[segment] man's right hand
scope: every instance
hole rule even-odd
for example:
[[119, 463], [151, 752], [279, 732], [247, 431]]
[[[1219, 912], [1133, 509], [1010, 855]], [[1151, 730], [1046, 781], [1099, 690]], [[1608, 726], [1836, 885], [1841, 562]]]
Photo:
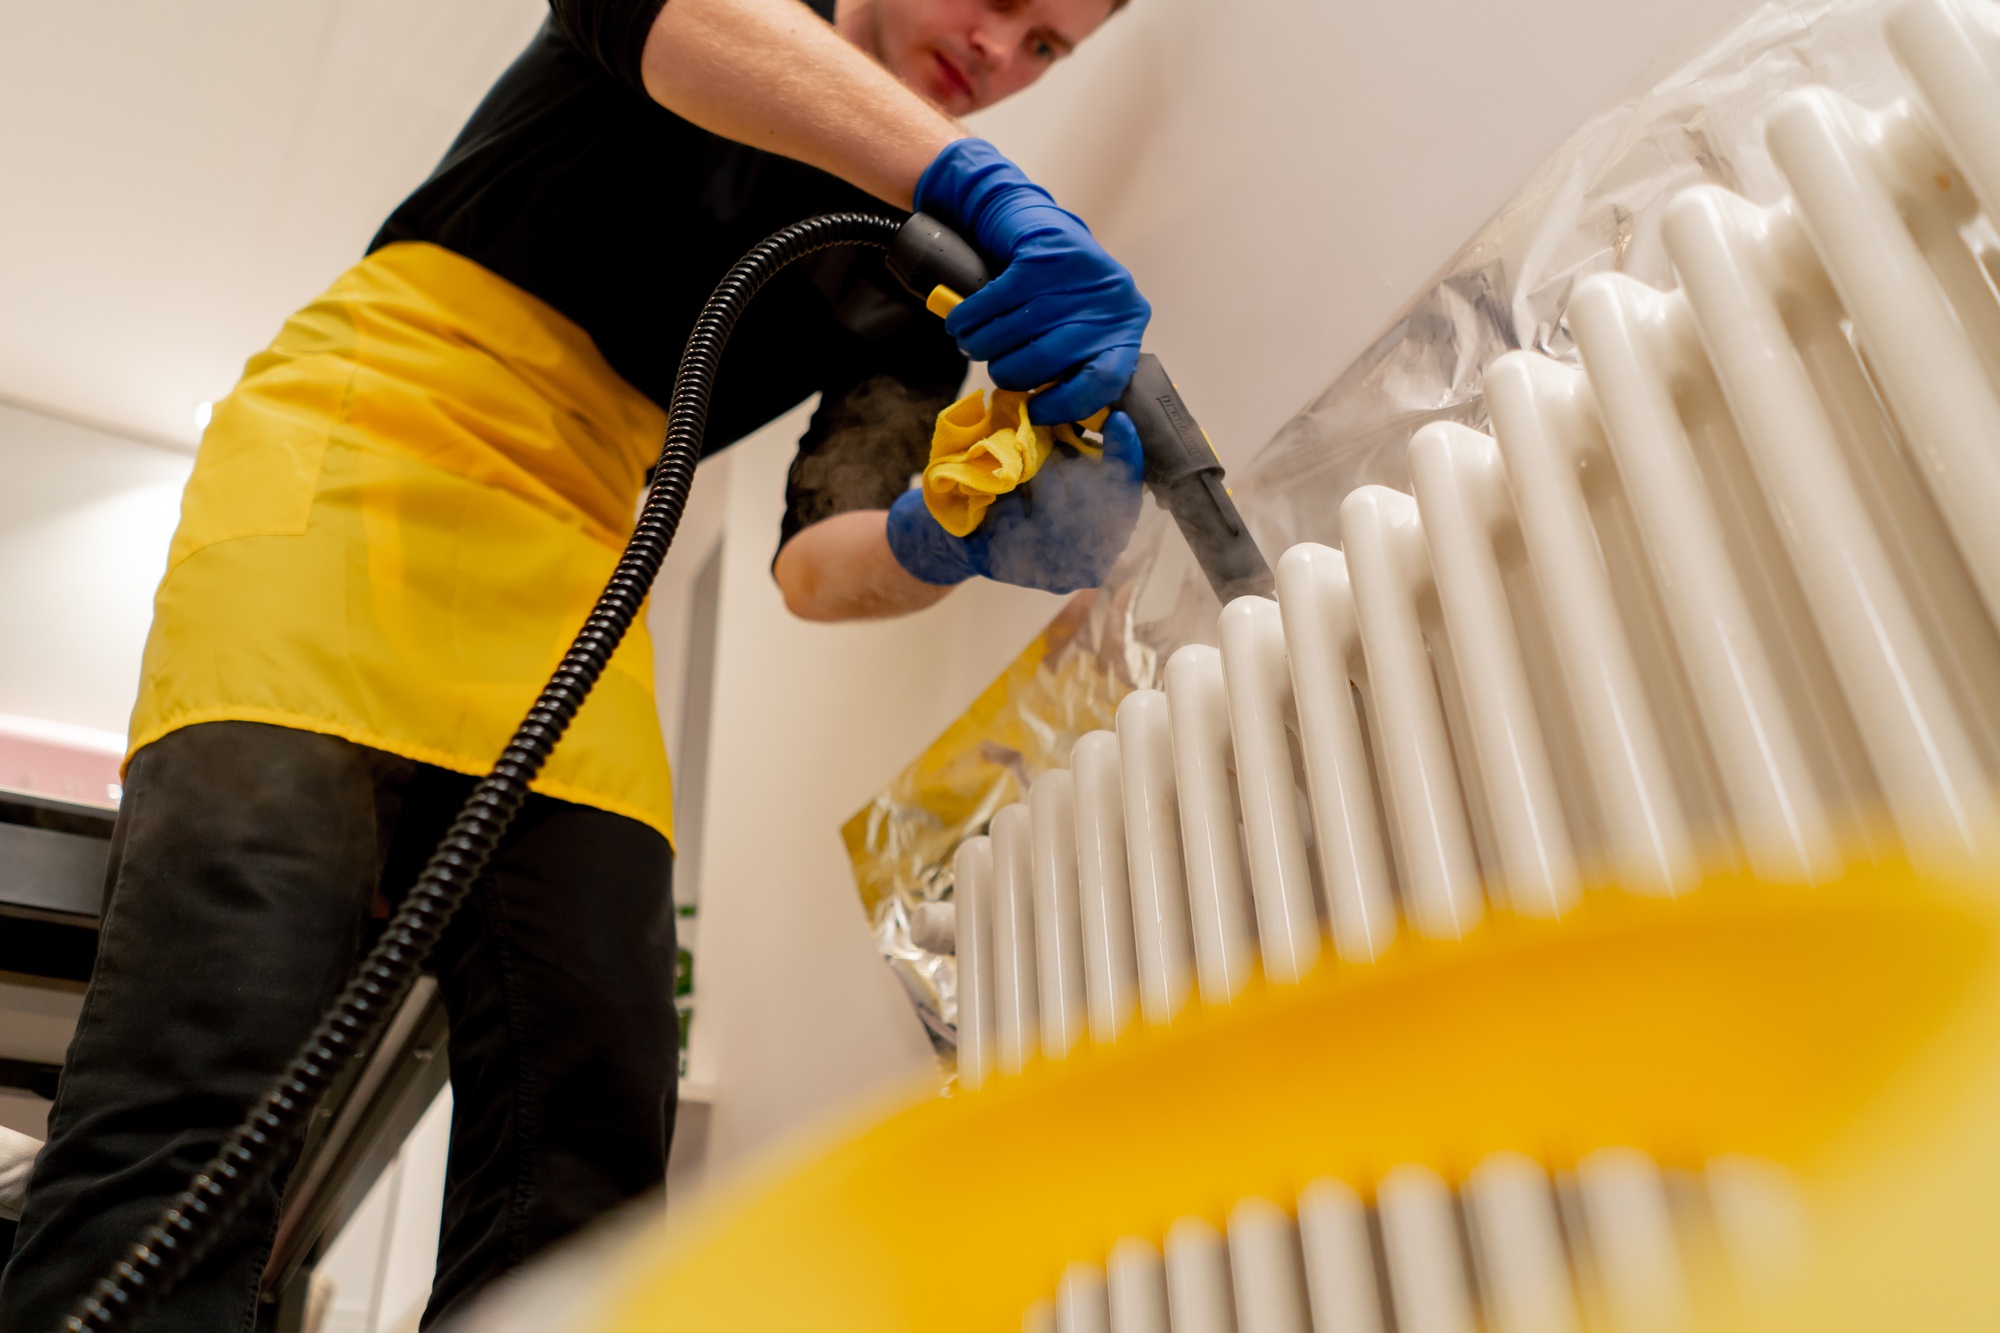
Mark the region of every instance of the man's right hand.
[[995, 498], [978, 527], [963, 539], [947, 533], [929, 512], [920, 489], [905, 492], [888, 511], [886, 534], [889, 551], [905, 572], [925, 585], [949, 586], [974, 576], [1049, 592], [1067, 593], [1101, 585], [1133, 534], [1141, 511], [1143, 452], [1135, 427], [1126, 413], [1113, 411], [1103, 425], [1101, 458], [1082, 457], [1060, 445], [1028, 484]]
[[1001, 269], [993, 280], [950, 312], [945, 327], [969, 358], [986, 362], [996, 386], [1025, 391], [1052, 385], [1030, 401], [1030, 419], [1043, 424], [1082, 420], [1115, 403], [1131, 378], [1151, 309], [1128, 271], [1105, 251], [1080, 219], [1057, 206], [1051, 196], [987, 141], [967, 137], [946, 145], [920, 177], [915, 194], [916, 208], [954, 227]]

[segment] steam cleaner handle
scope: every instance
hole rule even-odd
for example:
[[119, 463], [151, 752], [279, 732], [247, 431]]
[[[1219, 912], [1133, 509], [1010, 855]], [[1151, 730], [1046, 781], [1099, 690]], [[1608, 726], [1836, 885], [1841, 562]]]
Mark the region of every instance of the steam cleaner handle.
[[[1145, 484], [1174, 518], [1218, 597], [1225, 603], [1244, 594], [1270, 595], [1274, 585], [1272, 573], [1224, 486], [1224, 468], [1157, 357], [1141, 353], [1132, 380], [1116, 406], [1131, 417], [1142, 446]], [[977, 251], [954, 231], [925, 214], [916, 213], [903, 225], [886, 259], [892, 274], [941, 318], [990, 279], [986, 264]]]

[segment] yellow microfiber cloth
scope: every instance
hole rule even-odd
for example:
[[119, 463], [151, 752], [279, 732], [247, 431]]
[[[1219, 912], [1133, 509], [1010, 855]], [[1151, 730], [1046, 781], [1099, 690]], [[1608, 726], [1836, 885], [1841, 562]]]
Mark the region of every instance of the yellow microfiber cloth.
[[[995, 389], [990, 406], [983, 391], [976, 390], [939, 413], [922, 485], [927, 509], [948, 533], [963, 538], [977, 529], [993, 500], [1035, 477], [1059, 441], [1090, 457], [1101, 457], [1102, 445], [1081, 436], [1073, 425], [1040, 426], [1026, 419], [1025, 405], [1031, 393]], [[1081, 423], [1084, 429], [1100, 431], [1108, 414], [1107, 408]]]

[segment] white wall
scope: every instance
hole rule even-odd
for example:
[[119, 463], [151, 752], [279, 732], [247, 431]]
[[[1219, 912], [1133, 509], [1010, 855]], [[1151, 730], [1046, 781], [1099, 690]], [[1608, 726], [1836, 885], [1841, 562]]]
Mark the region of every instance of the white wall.
[[783, 507], [784, 479], [808, 410], [801, 408], [730, 451], [720, 646], [708, 803], [692, 1079], [715, 1088], [709, 1162], [727, 1165], [839, 1107], [934, 1073], [930, 1047], [898, 982], [877, 955], [857, 898], [839, 830], [842, 823], [944, 727], [1060, 606], [1057, 597], [989, 584], [968, 585], [931, 610], [896, 621], [833, 627], [792, 619], [768, 573]]
[[192, 464], [191, 456], [0, 404], [0, 576], [0, 701], [0, 712], [126, 733], [152, 601], [178, 515], [180, 493]]

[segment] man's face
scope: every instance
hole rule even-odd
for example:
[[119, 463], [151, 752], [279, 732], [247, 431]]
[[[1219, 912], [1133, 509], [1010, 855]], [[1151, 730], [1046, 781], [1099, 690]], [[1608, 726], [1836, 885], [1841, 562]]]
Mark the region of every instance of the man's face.
[[906, 83], [953, 115], [963, 115], [990, 105], [1029, 85], [1109, 17], [1114, 0], [842, 0], [837, 9], [840, 31]]

